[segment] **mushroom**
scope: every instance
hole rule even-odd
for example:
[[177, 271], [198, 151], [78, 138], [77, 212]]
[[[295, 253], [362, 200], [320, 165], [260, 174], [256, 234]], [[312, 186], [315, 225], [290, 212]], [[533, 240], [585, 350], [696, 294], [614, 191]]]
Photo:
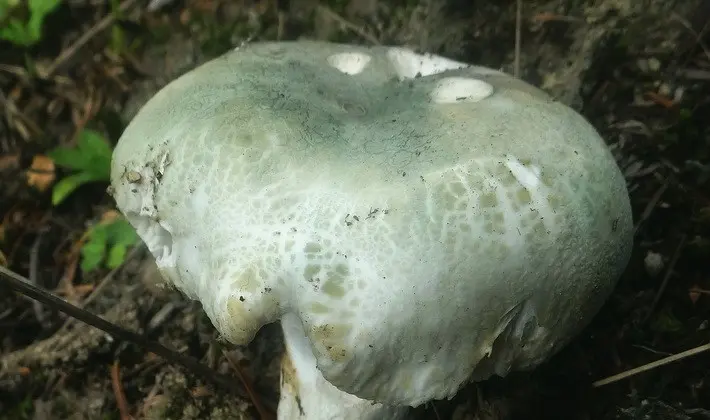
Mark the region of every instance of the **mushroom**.
[[632, 216], [625, 181], [603, 139], [582, 116], [538, 89], [505, 73], [399, 47], [344, 45], [312, 41], [255, 43], [236, 49], [176, 79], [151, 98], [127, 127], [114, 150], [111, 178], [117, 205], [146, 243], [165, 279], [189, 297], [198, 300], [220, 334], [235, 345], [247, 345], [264, 324], [281, 321], [286, 347], [282, 372], [279, 419], [403, 419], [408, 407], [451, 397], [466, 383], [536, 367], [558, 351], [586, 326], [608, 297], [629, 260], [632, 243]]

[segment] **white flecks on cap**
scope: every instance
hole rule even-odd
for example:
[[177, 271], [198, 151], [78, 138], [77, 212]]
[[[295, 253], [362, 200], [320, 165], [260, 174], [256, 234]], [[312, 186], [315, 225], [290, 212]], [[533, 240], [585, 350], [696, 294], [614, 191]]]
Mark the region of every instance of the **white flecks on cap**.
[[469, 67], [468, 64], [463, 63], [443, 57], [431, 54], [418, 54], [409, 49], [397, 47], [388, 50], [387, 55], [400, 79], [405, 79], [431, 75], [441, 73], [445, 71], [459, 69]]
[[476, 102], [488, 97], [493, 93], [494, 89], [492, 85], [484, 81], [470, 78], [456, 77], [441, 79], [431, 94], [432, 100], [436, 103]]
[[516, 158], [509, 155], [505, 162], [505, 164], [521, 185], [529, 189], [535, 189], [540, 182], [541, 169], [539, 167], [532, 165], [525, 165]]
[[362, 72], [371, 60], [371, 56], [363, 53], [353, 52], [348, 52], [331, 55], [327, 59], [329, 64], [338, 70], [346, 74], [352, 75], [356, 75]]

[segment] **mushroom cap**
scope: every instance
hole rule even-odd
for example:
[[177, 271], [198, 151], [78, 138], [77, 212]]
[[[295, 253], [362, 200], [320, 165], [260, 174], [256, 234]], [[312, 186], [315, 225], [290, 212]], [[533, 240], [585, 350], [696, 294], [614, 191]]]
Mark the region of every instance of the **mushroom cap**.
[[118, 206], [148, 246], [165, 278], [190, 297], [199, 300], [220, 334], [235, 344], [247, 344], [261, 326], [291, 313], [299, 319], [323, 376], [340, 390], [371, 401], [416, 406], [429, 400], [452, 397], [465, 382], [536, 366], [557, 351], [589, 322], [613, 289], [629, 258], [632, 242], [632, 216], [625, 181], [604, 141], [583, 117], [536, 88], [500, 72], [402, 48], [343, 45], [309, 41], [250, 44], [207, 63], [170, 83], [149, 101], [128, 126], [114, 151], [111, 177]]

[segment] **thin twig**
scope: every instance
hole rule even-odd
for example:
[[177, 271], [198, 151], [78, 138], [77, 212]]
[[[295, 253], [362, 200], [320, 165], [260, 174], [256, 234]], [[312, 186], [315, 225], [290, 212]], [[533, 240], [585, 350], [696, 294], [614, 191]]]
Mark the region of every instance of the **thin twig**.
[[118, 360], [115, 360], [112, 366], [110, 371], [111, 375], [111, 381], [114, 394], [116, 399], [116, 403], [119, 410], [121, 420], [132, 420], [129, 409], [124, 390], [122, 384], [120, 376], [120, 369]]
[[[101, 294], [101, 293], [115, 277], [119, 270], [121, 270], [125, 265], [129, 261], [138, 253], [140, 246], [135, 246], [127, 255], [122, 264], [110, 271], [103, 278], [87, 297], [75, 305], [78, 309], [83, 309]], [[58, 333], [64, 332], [69, 327], [76, 321], [75, 317], [69, 317], [57, 332]]]
[[[38, 272], [39, 266], [39, 249], [42, 237], [42, 232], [40, 232], [35, 239], [31, 247], [29, 254], [29, 281], [33, 284], [39, 286]], [[43, 325], [45, 319], [42, 305], [38, 300], [33, 300], [33, 309], [38, 322]]]
[[663, 295], [671, 277], [674, 269], [679, 259], [687, 239], [687, 235], [683, 235], [680, 240], [675, 250], [668, 267], [663, 279], [660, 287], [656, 294], [652, 303], [644, 320], [644, 322], [648, 321], [654, 312], [660, 300]]
[[[52, 76], [61, 65], [62, 65], [95, 36], [102, 31], [109, 27], [115, 21], [115, 14], [111, 13], [103, 18], [81, 36], [71, 45], [60, 53], [60, 54], [52, 63], [46, 71], [46, 77], [48, 78]], [[132, 7], [136, 0], [124, 0], [119, 6], [119, 10], [122, 12]]]
[[232, 369], [234, 370], [246, 391], [250, 399], [262, 420], [273, 420], [273, 416], [264, 408], [256, 394], [253, 390], [253, 386], [236, 362], [233, 361], [227, 352], [223, 348], [222, 352], [226, 360]]
[[647, 204], [644, 210], [638, 219], [636, 225], [634, 229], [634, 233], [637, 233], [642, 224], [648, 219], [656, 207], [662, 196], [668, 187], [670, 183], [669, 179], [666, 179], [662, 185], [654, 194]]
[[515, 39], [515, 45], [514, 68], [514, 77], [520, 77], [520, 65], [522, 29], [522, 9], [523, 7], [522, 0], [516, 0], [516, 16]]
[[347, 20], [328, 7], [323, 5], [319, 5], [318, 10], [339, 23], [343, 26], [352, 31], [366, 40], [375, 45], [380, 45], [381, 43], [378, 39], [357, 25]]
[[172, 363], [183, 366], [189, 371], [233, 392], [238, 395], [243, 395], [243, 390], [234, 382], [233, 378], [226, 377], [210, 369], [194, 359], [166, 347], [159, 343], [152, 341], [137, 333], [127, 330], [92, 313], [80, 308], [37, 286], [30, 283], [28, 279], [12, 271], [0, 266], [0, 278], [10, 288], [60, 311], [104, 332], [108, 333], [113, 339], [134, 343]]
[[692, 288], [688, 291], [691, 293], [694, 293], [706, 295], [710, 295], [710, 290], [708, 290], [697, 288]]
[[23, 122], [35, 135], [39, 135], [43, 133], [42, 129], [29, 117], [19, 110], [11, 99], [7, 98], [4, 93], [0, 90], [0, 108], [4, 108], [9, 115], [17, 118]]
[[628, 370], [619, 374], [611, 376], [601, 380], [595, 381], [592, 385], [594, 388], [599, 387], [613, 383], [652, 369], [704, 352], [710, 350], [710, 343], [708, 344], [702, 345], [686, 351], [641, 366], [633, 369]]

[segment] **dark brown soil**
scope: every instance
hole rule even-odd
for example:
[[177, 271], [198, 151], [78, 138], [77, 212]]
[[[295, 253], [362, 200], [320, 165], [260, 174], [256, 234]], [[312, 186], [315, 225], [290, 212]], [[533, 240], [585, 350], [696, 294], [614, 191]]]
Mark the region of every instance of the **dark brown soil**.
[[[111, 2], [76, 0], [65, 2], [47, 21], [44, 40], [30, 50], [0, 42], [0, 263], [105, 318], [199, 359], [217, 372], [232, 376], [244, 392], [233, 394], [132, 344], [113, 340], [108, 335], [9, 290], [0, 280], [0, 419], [121, 419], [118, 401], [125, 401], [130, 416], [137, 418], [259, 418], [254, 399], [273, 412], [278, 398], [278, 366], [281, 347], [278, 326], [265, 328], [251, 346], [239, 349], [221, 342], [198, 305], [158, 286], [157, 274], [144, 249], [138, 246], [119, 270], [84, 273], [76, 269], [77, 245], [88, 226], [97, 222], [113, 205], [102, 183], [83, 187], [60, 206], [51, 205], [51, 192], [28, 184], [28, 176], [38, 175], [32, 159], [61, 144], [72, 144], [83, 127], [97, 129], [114, 143], [139, 106], [169, 80], [247, 40], [295, 39], [305, 37], [363, 44], [404, 44], [466, 61], [514, 72], [516, 2], [467, 0], [333, 0], [250, 1], [178, 0], [154, 12], [135, 1], [125, 1], [122, 14], [112, 12]], [[593, 387], [592, 382], [710, 342], [710, 28], [710, 6], [704, 0], [525, 0], [521, 23], [520, 75], [577, 109], [593, 123], [609, 143], [628, 179], [637, 227], [634, 256], [614, 295], [589, 327], [561, 353], [533, 372], [519, 373], [467, 387], [454, 399], [418, 408], [412, 416], [423, 419], [710, 419], [710, 352], [701, 353], [604, 386]], [[237, 375], [245, 375], [254, 395], [250, 397]], [[113, 15], [114, 21], [95, 31], [97, 23]], [[112, 365], [120, 376], [112, 381]]]

